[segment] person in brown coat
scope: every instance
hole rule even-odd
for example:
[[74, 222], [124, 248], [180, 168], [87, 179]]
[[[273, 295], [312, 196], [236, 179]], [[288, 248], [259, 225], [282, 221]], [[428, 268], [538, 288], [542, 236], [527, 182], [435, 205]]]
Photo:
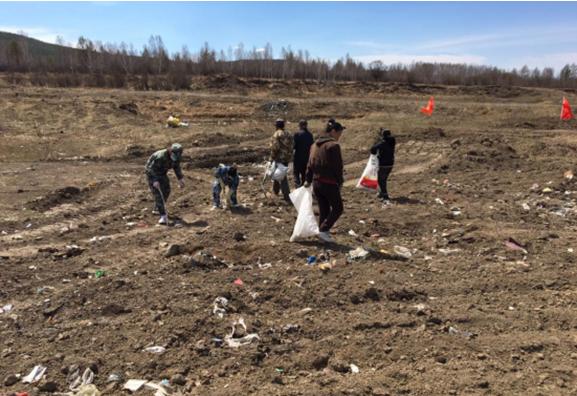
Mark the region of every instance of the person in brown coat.
[[330, 234], [330, 230], [343, 212], [343, 205], [340, 190], [344, 182], [343, 171], [343, 163], [340, 146], [338, 142], [345, 128], [345, 127], [331, 118], [327, 124], [324, 135], [318, 138], [311, 148], [310, 156], [307, 168], [305, 187], [313, 185], [313, 191], [317, 199], [319, 207], [319, 238], [325, 242], [334, 242]]

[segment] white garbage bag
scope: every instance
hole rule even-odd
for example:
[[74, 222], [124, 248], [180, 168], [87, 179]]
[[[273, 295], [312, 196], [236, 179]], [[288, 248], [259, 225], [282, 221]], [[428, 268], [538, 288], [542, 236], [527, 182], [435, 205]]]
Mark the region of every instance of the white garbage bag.
[[356, 186], [358, 188], [366, 189], [370, 191], [378, 191], [378, 168], [379, 170], [378, 161], [378, 157], [371, 154], [368, 161], [366, 166]]
[[319, 235], [319, 228], [313, 210], [313, 204], [312, 187], [305, 187], [303, 186], [290, 193], [290, 198], [298, 213], [297, 218], [290, 241], [291, 242], [309, 237]]
[[279, 182], [286, 178], [287, 176], [288, 170], [289, 168], [281, 163], [276, 162], [272, 162], [272, 171], [271, 178], [273, 181], [277, 181]]

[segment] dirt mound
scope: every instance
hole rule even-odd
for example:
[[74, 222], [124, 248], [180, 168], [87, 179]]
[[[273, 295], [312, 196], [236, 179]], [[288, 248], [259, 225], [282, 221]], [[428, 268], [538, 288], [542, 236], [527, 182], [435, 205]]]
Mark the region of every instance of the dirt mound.
[[564, 129], [577, 130], [577, 123], [575, 120], [563, 121], [555, 117], [544, 117], [534, 118], [529, 116], [527, 120], [519, 121], [519, 117], [509, 119], [504, 121], [500, 126], [507, 128], [514, 128], [538, 130], [562, 130]]
[[468, 86], [458, 87], [456, 90], [458, 93], [466, 95], [482, 95], [505, 99], [516, 98], [522, 96], [532, 96], [538, 94], [533, 90], [528, 89], [520, 87], [513, 87], [490, 85], [488, 86]]
[[77, 203], [81, 203], [88, 188], [80, 188], [72, 186], [67, 187], [56, 190], [42, 197], [40, 197], [31, 201], [26, 204], [27, 208], [39, 211], [45, 211], [61, 204], [74, 202]]
[[520, 158], [515, 148], [511, 146], [508, 142], [498, 137], [487, 136], [473, 141], [467, 141], [453, 140], [451, 143], [452, 150], [446, 162], [439, 168], [445, 172], [449, 169], [453, 169], [470, 170], [480, 168], [498, 169], [509, 168], [516, 168], [516, 163]]

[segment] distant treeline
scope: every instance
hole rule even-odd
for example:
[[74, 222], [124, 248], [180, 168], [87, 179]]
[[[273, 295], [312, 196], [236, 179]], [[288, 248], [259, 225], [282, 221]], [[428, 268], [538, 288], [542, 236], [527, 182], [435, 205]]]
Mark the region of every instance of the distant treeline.
[[378, 60], [366, 65], [353, 59], [348, 55], [334, 63], [318, 58], [311, 57], [307, 51], [282, 48], [280, 57], [275, 58], [270, 43], [263, 48], [247, 49], [241, 44], [226, 51], [215, 51], [206, 43], [197, 53], [192, 53], [184, 46], [180, 52], [169, 54], [160, 36], [151, 36], [147, 45], [140, 51], [136, 51], [132, 45], [94, 42], [81, 36], [75, 47], [49, 44], [20, 35], [1, 33], [0, 40], [0, 71], [5, 72], [17, 83], [24, 79], [22, 73], [27, 75], [26, 81], [35, 85], [62, 86], [130, 87], [137, 89], [162, 89], [177, 90], [190, 88], [191, 76], [225, 74], [241, 77], [284, 79], [309, 79], [321, 81], [366, 81], [458, 85], [487, 85], [577, 88], [577, 64], [567, 64], [557, 75], [552, 68], [529, 69], [526, 65], [519, 70], [506, 71], [495, 67], [460, 64], [422, 63], [386, 65]]

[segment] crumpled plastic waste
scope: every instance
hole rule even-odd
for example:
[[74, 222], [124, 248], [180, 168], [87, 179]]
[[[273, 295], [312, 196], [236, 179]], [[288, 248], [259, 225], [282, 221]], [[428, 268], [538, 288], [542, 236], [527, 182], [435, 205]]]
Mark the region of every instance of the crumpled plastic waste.
[[94, 379], [94, 374], [90, 368], [86, 368], [81, 377], [80, 374], [80, 368], [77, 368], [73, 373], [69, 375], [68, 380], [70, 384], [69, 389], [74, 391], [85, 385], [93, 384], [92, 383]]
[[371, 253], [362, 247], [359, 247], [355, 249], [348, 252], [347, 259], [352, 261], [355, 260], [361, 260], [366, 258]]
[[247, 328], [243, 318], [241, 318], [233, 322], [232, 329], [231, 333], [225, 336], [224, 340], [229, 347], [233, 348], [237, 348], [241, 346], [247, 345], [251, 343], [255, 340], [259, 340], [260, 338], [257, 333], [252, 333], [240, 338], [233, 338], [237, 325], [241, 325], [246, 333]]
[[222, 319], [226, 313], [226, 309], [228, 305], [229, 301], [225, 297], [219, 296], [214, 300], [213, 307], [213, 313], [217, 316]]
[[40, 365], [36, 365], [27, 376], [25, 376], [22, 380], [23, 383], [34, 383], [38, 381], [43, 377], [45, 372], [47, 368], [44, 366]]

